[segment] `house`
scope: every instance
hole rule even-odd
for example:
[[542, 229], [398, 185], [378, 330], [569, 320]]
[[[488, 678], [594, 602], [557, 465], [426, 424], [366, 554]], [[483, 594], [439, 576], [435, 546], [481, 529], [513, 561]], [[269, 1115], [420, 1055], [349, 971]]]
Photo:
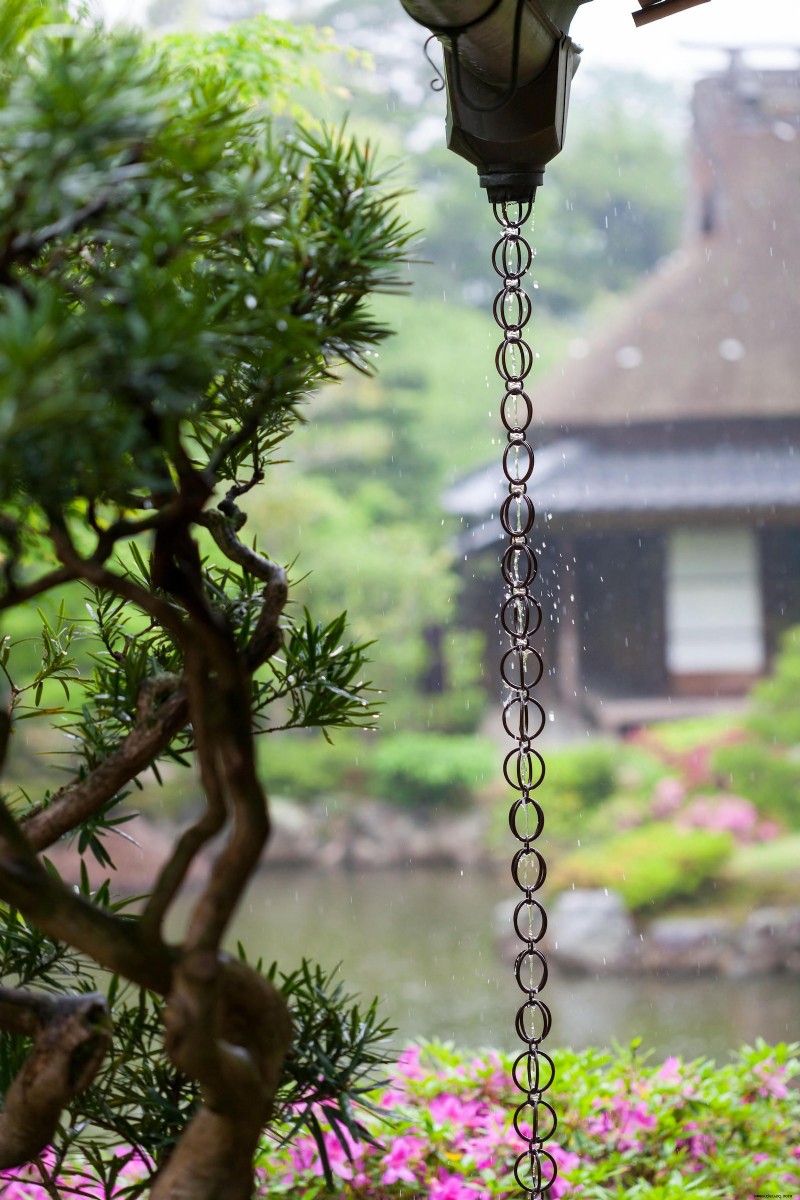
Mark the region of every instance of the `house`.
[[[541, 544], [541, 598], [545, 611], [544, 652], [561, 704], [587, 714], [599, 725], [617, 729], [670, 714], [706, 711], [739, 695], [768, 670], [782, 630], [800, 619], [800, 70], [752, 70], [736, 51], [724, 73], [697, 83], [693, 101], [692, 193], [682, 248], [636, 290], [616, 317], [588, 340], [576, 340], [564, 366], [532, 388], [538, 449], [532, 487]], [[492, 623], [500, 594], [498, 556], [502, 537], [496, 512], [503, 493], [498, 465], [459, 480], [446, 494], [445, 507], [465, 522], [461, 548], [471, 567], [467, 602], [479, 623]]]

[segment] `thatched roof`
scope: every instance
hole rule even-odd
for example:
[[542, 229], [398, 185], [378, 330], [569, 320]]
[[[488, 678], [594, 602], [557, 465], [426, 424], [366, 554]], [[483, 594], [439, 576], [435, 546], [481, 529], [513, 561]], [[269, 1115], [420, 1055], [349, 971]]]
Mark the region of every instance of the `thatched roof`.
[[800, 71], [750, 72], [736, 61], [724, 75], [698, 83], [695, 94], [693, 232], [676, 255], [638, 288], [615, 318], [584, 343], [574, 343], [576, 354], [532, 391], [538, 423], [555, 431], [678, 420], [800, 416]]

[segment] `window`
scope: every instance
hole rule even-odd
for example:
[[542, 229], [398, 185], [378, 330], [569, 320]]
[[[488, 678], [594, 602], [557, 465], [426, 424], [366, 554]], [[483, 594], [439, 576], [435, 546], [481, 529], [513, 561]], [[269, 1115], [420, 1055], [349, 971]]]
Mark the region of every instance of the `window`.
[[672, 676], [703, 676], [731, 673], [749, 675], [758, 674], [764, 667], [765, 657], [758, 547], [753, 529], [704, 527], [674, 530], [668, 538], [666, 596], [666, 666]]

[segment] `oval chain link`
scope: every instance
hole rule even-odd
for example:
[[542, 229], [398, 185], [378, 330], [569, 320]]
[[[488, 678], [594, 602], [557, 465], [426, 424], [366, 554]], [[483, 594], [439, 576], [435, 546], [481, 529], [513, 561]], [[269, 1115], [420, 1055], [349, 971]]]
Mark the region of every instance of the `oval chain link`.
[[556, 1161], [543, 1145], [555, 1134], [558, 1117], [544, 1095], [555, 1079], [555, 1064], [540, 1046], [551, 1028], [551, 1011], [539, 996], [547, 981], [548, 967], [538, 945], [546, 934], [547, 920], [543, 906], [534, 896], [546, 879], [545, 859], [533, 844], [543, 831], [544, 812], [533, 794], [545, 777], [545, 764], [533, 743], [544, 728], [546, 714], [532, 692], [543, 675], [542, 657], [532, 643], [542, 622], [542, 608], [530, 590], [539, 569], [536, 554], [529, 542], [536, 516], [527, 488], [534, 469], [534, 452], [527, 435], [534, 411], [524, 383], [533, 365], [533, 354], [523, 335], [533, 307], [522, 285], [534, 255], [522, 231], [533, 205], [504, 203], [492, 206], [502, 232], [493, 249], [492, 265], [503, 282], [492, 309], [503, 336], [494, 360], [505, 390], [499, 413], [507, 437], [502, 460], [507, 492], [500, 509], [500, 522], [507, 540], [500, 563], [505, 587], [500, 619], [509, 644], [500, 661], [504, 691], [502, 724], [515, 745], [503, 761], [503, 776], [516, 794], [508, 816], [512, 834], [519, 845], [512, 862], [511, 877], [522, 895], [514, 910], [513, 925], [521, 944], [513, 972], [524, 999], [516, 1015], [516, 1031], [525, 1048], [513, 1065], [513, 1081], [523, 1096], [514, 1113], [514, 1127], [525, 1146], [513, 1167], [515, 1179], [525, 1196], [538, 1200], [545, 1196], [557, 1177]]

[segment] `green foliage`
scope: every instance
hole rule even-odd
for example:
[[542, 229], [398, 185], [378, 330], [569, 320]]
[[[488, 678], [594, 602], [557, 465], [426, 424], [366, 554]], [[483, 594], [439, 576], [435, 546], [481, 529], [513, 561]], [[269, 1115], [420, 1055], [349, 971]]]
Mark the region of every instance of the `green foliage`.
[[[268, 454], [285, 435], [297, 400], [342, 358], [367, 370], [363, 352], [386, 334], [365, 305], [366, 293], [396, 286], [394, 267], [404, 241], [400, 223], [377, 196], [372, 155], [338, 133], [290, 134], [275, 145], [257, 114], [244, 106], [235, 87], [216, 73], [173, 73], [171, 61], [128, 37], [109, 41], [77, 28], [68, 37], [33, 39], [29, 69], [10, 84], [2, 116], [0, 220], [16, 261], [29, 260], [24, 289], [6, 286], [0, 294], [0, 427], [3, 431], [0, 500], [49, 507], [98, 499], [127, 511], [130, 494], [147, 485], [163, 487], [175, 465], [169, 449], [180, 429], [193, 435], [204, 455], [219, 457], [219, 478], [232, 480], [250, 452], [227, 445], [231, 424], [258, 418], [260, 452]], [[82, 449], [63, 462], [63, 438]]]
[[[461, 585], [440, 521], [430, 521], [444, 480], [444, 458], [431, 452], [437, 440], [426, 433], [434, 428], [431, 418], [422, 419], [421, 410], [444, 405], [444, 399], [421, 393], [409, 397], [385, 386], [382, 378], [352, 380], [345, 391], [328, 392], [293, 442], [293, 462], [277, 469], [274, 488], [251, 504], [253, 522], [269, 531], [278, 554], [299, 553], [294, 569], [299, 576], [296, 597], [318, 611], [336, 611], [346, 597], [355, 635], [365, 642], [376, 642], [382, 647], [371, 678], [385, 695], [387, 719], [399, 726], [469, 732], [478, 722], [487, 702], [481, 684], [482, 637], [456, 627], [457, 600]], [[434, 688], [428, 683], [432, 668], [440, 672]]]
[[326, 625], [315, 622], [306, 608], [301, 622], [287, 622], [288, 629], [282, 656], [275, 656], [270, 663], [272, 678], [261, 688], [256, 705], [257, 712], [277, 701], [288, 700], [288, 712], [280, 724], [264, 726], [268, 732], [291, 728], [314, 728], [371, 726], [378, 715], [373, 710], [376, 702], [369, 703], [370, 684], [360, 677], [368, 661], [366, 655], [367, 645], [358, 645], [343, 641], [347, 625], [347, 614], [341, 614]]
[[549, 876], [554, 887], [608, 888], [620, 892], [628, 906], [633, 909], [662, 906], [673, 899], [692, 896], [705, 882], [718, 874], [732, 852], [733, 844], [729, 834], [710, 830], [688, 829], [658, 821], [613, 837], [594, 847], [584, 847], [561, 859]]
[[[586, 744], [576, 744], [554, 749], [545, 753], [546, 774], [541, 796], [546, 812], [546, 827], [548, 836], [568, 845], [574, 845], [575, 836], [585, 828], [587, 823], [608, 810], [610, 798], [614, 794], [626, 755], [626, 748], [597, 740]], [[498, 810], [494, 815], [495, 825], [492, 835], [492, 842], [499, 847], [504, 844], [507, 832], [507, 823], [503, 814]]]
[[673, 721], [667, 721], [651, 726], [647, 730], [648, 739], [652, 745], [660, 748], [665, 755], [689, 754], [701, 747], [729, 740], [738, 733], [739, 727], [729, 714], [687, 718]]
[[563, 798], [576, 801], [580, 810], [592, 810], [613, 793], [616, 782], [616, 769], [619, 756], [618, 748], [610, 743], [596, 741], [585, 745], [581, 744], [551, 751], [547, 756], [547, 788], [552, 803], [557, 806]]
[[[652, 1061], [637, 1039], [628, 1047], [611, 1050], [558, 1051], [556, 1080], [545, 1096], [558, 1113], [558, 1131], [544, 1145], [558, 1164], [557, 1195], [575, 1191], [596, 1200], [682, 1200], [742, 1200], [781, 1188], [784, 1194], [795, 1194], [800, 1180], [795, 1142], [800, 1107], [795, 1082], [800, 1069], [798, 1045], [757, 1043], [741, 1049], [730, 1062], [719, 1066], [709, 1059]], [[377, 1195], [405, 1200], [442, 1193], [457, 1200], [479, 1194], [486, 1200], [509, 1200], [520, 1193], [512, 1174], [520, 1144], [507, 1115], [515, 1102], [511, 1081], [513, 1056], [492, 1051], [466, 1052], [446, 1043], [407, 1047], [383, 1088], [364, 1098], [372, 1107], [361, 1110], [364, 1132], [357, 1142], [345, 1127], [330, 1124], [321, 1108], [318, 1134], [304, 1133], [293, 1148], [265, 1144], [263, 1162], [270, 1170], [257, 1189], [257, 1197], [290, 1195], [298, 1200], [320, 1200], [334, 1192], [347, 1200], [366, 1200]], [[86, 1169], [77, 1156], [67, 1161], [64, 1173]], [[137, 1193], [119, 1190], [117, 1199]]]
[[775, 660], [771, 676], [755, 685], [750, 694], [751, 708], [747, 721], [747, 726], [766, 743], [790, 748], [800, 744], [800, 626], [795, 626], [782, 635], [779, 652]]
[[725, 867], [723, 873], [725, 882], [731, 885], [731, 899], [743, 900], [752, 907], [766, 903], [797, 903], [800, 899], [800, 834], [796, 833], [765, 842], [738, 847]]
[[[408, 233], [370, 148], [331, 128], [273, 127], [263, 102], [272, 91], [282, 103], [289, 85], [291, 56], [315, 40], [263, 22], [210, 38], [156, 43], [67, 21], [60, 7], [0, 0], [0, 286], [0, 607], [11, 610], [75, 577], [85, 582], [80, 604], [45, 605], [36, 618], [12, 618], [12, 632], [0, 640], [3, 698], [16, 721], [40, 716], [61, 734], [66, 788], [78, 788], [114, 760], [131, 735], [156, 727], [167, 703], [179, 714], [149, 758], [135, 758], [123, 784], [75, 832], [78, 850], [113, 868], [103, 836], [129, 819], [117, 807], [147, 769], [186, 767], [205, 738], [235, 717], [244, 733], [233, 764], [217, 750], [219, 778], [248, 773], [249, 732], [354, 726], [374, 719], [363, 641], [349, 641], [344, 614], [319, 620], [297, 605], [276, 631], [285, 598], [276, 559], [237, 538], [247, 518], [235, 502], [260, 483], [300, 416], [299, 406], [349, 364], [366, 376], [389, 327], [372, 310], [374, 294], [399, 291]], [[109, 983], [115, 1026], [113, 1049], [91, 1089], [77, 1097], [58, 1136], [57, 1156], [73, 1151], [75, 1141], [110, 1195], [118, 1172], [112, 1148], [122, 1142], [158, 1160], [168, 1153], [198, 1100], [195, 1085], [176, 1074], [164, 1049], [162, 1001], [131, 986]], [[322, 1096], [326, 1117], [357, 1131], [351, 1108], [365, 1077], [382, 1059], [383, 1028], [373, 1006], [362, 1010], [331, 976], [307, 966], [300, 975], [277, 978], [286, 991], [300, 1043], [282, 1084], [287, 1104], [296, 1108]], [[12, 982], [62, 991], [95, 989], [92, 963], [50, 941], [3, 905], [0, 960]], [[221, 673], [207, 670], [228, 656], [242, 711], [213, 712]], [[83, 870], [82, 899], [125, 923], [138, 920], [113, 898], [108, 882], [93, 891]], [[55, 802], [51, 788], [35, 798], [21, 785], [9, 797], [16, 816]], [[15, 1047], [0, 1038], [1, 1087], [13, 1077]], [[188, 630], [210, 637], [216, 655], [193, 657]], [[199, 663], [209, 705], [196, 699]]]
[[301, 735], [265, 739], [261, 746], [260, 761], [263, 775], [268, 791], [275, 794], [301, 800], [313, 800], [344, 790], [350, 785], [362, 783], [364, 771], [363, 761], [371, 747], [343, 732], [331, 742], [318, 736]]
[[484, 738], [414, 733], [401, 733], [378, 743], [370, 764], [373, 789], [380, 798], [399, 805], [421, 809], [429, 809], [437, 807], [464, 807], [492, 778], [498, 767], [498, 753], [493, 743]]
[[[167, 47], [173, 64], [187, 74], [194, 74], [201, 62], [203, 75], [214, 75], [227, 84], [235, 76], [239, 97], [246, 102], [267, 104], [271, 118], [287, 110], [295, 119], [312, 120], [307, 108], [298, 101], [299, 89], [311, 89], [314, 94], [323, 90], [325, 79], [320, 58], [334, 49], [327, 37], [306, 25], [295, 25], [259, 14], [213, 31], [198, 34], [189, 30], [164, 37], [162, 44]], [[170, 0], [170, 7], [175, 10], [175, 0]]]
[[[387, 1066], [393, 1058], [385, 1043], [395, 1031], [379, 1018], [376, 1000], [364, 1009], [336, 978], [338, 968], [331, 972], [305, 961], [295, 972], [279, 975], [281, 989], [288, 998], [295, 1027], [294, 1048], [287, 1062], [286, 1081], [278, 1099], [278, 1120], [285, 1122], [280, 1137], [284, 1143], [293, 1140], [302, 1128], [309, 1131], [318, 1149], [326, 1181], [332, 1186], [333, 1178], [322, 1128], [322, 1121], [344, 1142], [346, 1135], [353, 1139], [371, 1138], [362, 1116], [373, 1107], [368, 1098], [374, 1088], [376, 1071]], [[277, 978], [278, 974], [274, 966], [270, 977]]]
[[713, 761], [714, 768], [722, 778], [724, 787], [728, 790], [752, 800], [762, 814], [786, 824], [791, 828], [800, 828], [800, 762], [775, 749], [759, 744], [743, 743], [723, 747], [716, 751]]

